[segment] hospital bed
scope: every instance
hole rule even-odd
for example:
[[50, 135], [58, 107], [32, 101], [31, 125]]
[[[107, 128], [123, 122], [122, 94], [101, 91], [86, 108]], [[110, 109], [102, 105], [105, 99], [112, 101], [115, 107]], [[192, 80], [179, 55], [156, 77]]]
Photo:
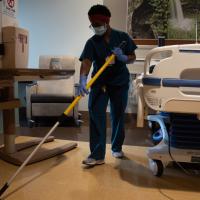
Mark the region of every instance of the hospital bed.
[[182, 163], [200, 163], [200, 44], [190, 44], [186, 45], [174, 45], [154, 48], [146, 56], [144, 67], [144, 73], [139, 76], [135, 81], [138, 97], [137, 127], [144, 127], [144, 121], [147, 120], [150, 127], [156, 124], [157, 129], [157, 133], [160, 136], [155, 146], [149, 148], [147, 153], [149, 160], [149, 166], [154, 175], [159, 176], [163, 175], [164, 168], [171, 162]]

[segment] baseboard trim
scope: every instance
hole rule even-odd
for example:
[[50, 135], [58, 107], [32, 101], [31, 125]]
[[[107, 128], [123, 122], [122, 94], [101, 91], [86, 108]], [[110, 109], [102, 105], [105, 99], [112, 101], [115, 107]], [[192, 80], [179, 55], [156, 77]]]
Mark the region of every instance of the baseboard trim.
[[[135, 113], [125, 113], [125, 123], [133, 121], [135, 122], [137, 118], [137, 114]], [[82, 121], [83, 119], [84, 123], [88, 124], [89, 122], [89, 112], [87, 111], [79, 111], [80, 115], [81, 113], [81, 117], [80, 117]], [[107, 125], [110, 125], [110, 114], [108, 111], [106, 114], [107, 121]]]

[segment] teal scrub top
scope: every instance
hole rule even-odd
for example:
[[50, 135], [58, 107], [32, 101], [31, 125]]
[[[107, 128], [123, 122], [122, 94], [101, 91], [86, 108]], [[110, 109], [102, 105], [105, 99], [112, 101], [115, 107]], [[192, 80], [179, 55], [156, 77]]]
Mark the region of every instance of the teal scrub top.
[[[110, 40], [108, 44], [105, 41], [102, 36], [93, 35], [86, 43], [82, 53], [79, 59], [81, 61], [85, 60], [83, 59], [89, 59], [92, 63], [93, 65], [92, 78], [96, 73], [103, 65], [106, 61], [106, 58], [110, 56], [114, 47], [119, 47], [119, 46], [123, 41], [127, 41], [125, 46], [122, 50], [125, 55], [128, 55], [133, 53], [137, 47], [133, 40], [130, 37], [127, 33], [112, 29], [111, 30]], [[117, 60], [117, 58], [116, 57], [114, 64], [109, 65], [96, 81], [95, 81], [94, 85], [100, 84], [103, 85], [123, 85], [129, 83], [129, 72], [127, 67], [125, 63], [122, 62]]]

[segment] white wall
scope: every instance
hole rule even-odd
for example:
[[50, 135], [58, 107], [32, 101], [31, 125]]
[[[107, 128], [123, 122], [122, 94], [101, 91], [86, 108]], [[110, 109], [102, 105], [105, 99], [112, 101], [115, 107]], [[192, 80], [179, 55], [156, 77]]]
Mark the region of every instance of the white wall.
[[[127, 0], [67, 0], [56, 0], [58, 1], [50, 0], [19, 0], [19, 25], [29, 30], [30, 34], [29, 64], [29, 67], [37, 67], [39, 55], [44, 54], [65, 54], [74, 55], [79, 57], [86, 41], [93, 33], [91, 31], [88, 27], [90, 23], [87, 17], [87, 12], [91, 6], [98, 3], [106, 5], [110, 9], [112, 14], [111, 21], [111, 27], [124, 31], [126, 31], [127, 4]], [[87, 110], [88, 97], [84, 97], [80, 102], [80, 110]]]
[[110, 9], [112, 17], [111, 18], [110, 25], [114, 28], [118, 29], [119, 30], [126, 31], [126, 27], [127, 13], [127, 4], [128, 6], [127, 0], [104, 0], [103, 3], [106, 6]]
[[[37, 67], [38, 65], [39, 55], [46, 54], [61, 55], [65, 54], [72, 55], [79, 57], [82, 51], [86, 41], [93, 34], [89, 27], [90, 23], [87, 16], [88, 11], [92, 5], [99, 4], [103, 4], [103, 0], [57, 0], [19, 0], [19, 20], [20, 26], [25, 28], [29, 30], [30, 36], [29, 61], [29, 67]], [[80, 110], [87, 110], [87, 98], [85, 98], [79, 103]]]
[[98, 3], [102, 4], [104, 0], [85, 0], [83, 1], [77, 0], [25, 0], [19, 0], [19, 20], [20, 26], [25, 28], [29, 30], [30, 34], [29, 67], [38, 67], [38, 59], [39, 55], [44, 54], [65, 54], [74, 55], [79, 57], [84, 45], [86, 41], [92, 34], [92, 33], [88, 26], [90, 25], [87, 15], [89, 8], [93, 5]]

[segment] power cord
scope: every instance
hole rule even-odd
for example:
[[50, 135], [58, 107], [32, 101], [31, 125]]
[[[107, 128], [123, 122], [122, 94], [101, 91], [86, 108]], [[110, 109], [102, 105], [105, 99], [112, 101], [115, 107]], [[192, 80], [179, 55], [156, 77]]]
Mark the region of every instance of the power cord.
[[190, 172], [190, 171], [186, 169], [178, 162], [174, 159], [171, 153], [171, 137], [168, 131], [167, 132], [169, 140], [168, 145], [168, 151], [171, 158], [173, 162], [175, 162], [178, 167], [186, 174], [190, 176], [193, 175], [194, 175], [194, 174]]
[[159, 193], [163, 196], [170, 200], [176, 200], [166, 194], [160, 189], [162, 188], [159, 188]]

